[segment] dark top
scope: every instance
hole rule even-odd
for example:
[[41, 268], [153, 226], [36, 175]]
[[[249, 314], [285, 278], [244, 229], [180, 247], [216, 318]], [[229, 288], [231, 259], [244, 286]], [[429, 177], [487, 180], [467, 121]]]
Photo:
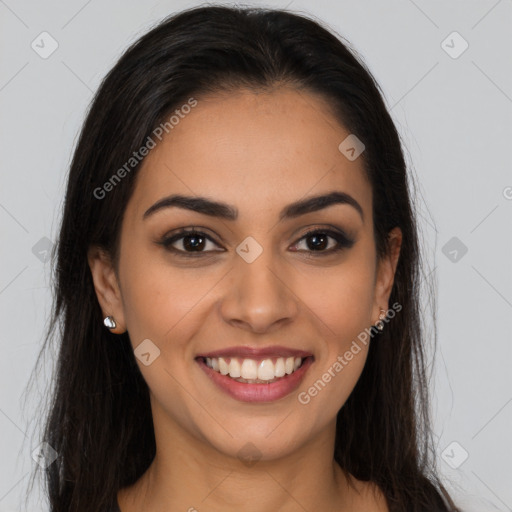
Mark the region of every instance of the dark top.
[[110, 512], [121, 512], [119, 506], [117, 499], [117, 495], [116, 497], [113, 506], [111, 508]]

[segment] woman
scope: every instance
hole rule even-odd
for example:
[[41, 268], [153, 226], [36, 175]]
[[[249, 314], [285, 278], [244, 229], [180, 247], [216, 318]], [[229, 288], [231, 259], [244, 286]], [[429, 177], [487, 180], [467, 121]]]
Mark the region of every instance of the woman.
[[51, 512], [172, 510], [317, 511], [457, 511], [433, 469], [419, 300], [420, 273], [417, 231], [399, 137], [372, 75], [341, 40], [315, 21], [283, 11], [209, 6], [192, 9], [166, 19], [128, 49], [103, 82], [88, 113], [71, 165], [57, 255], [54, 313], [49, 337], [61, 321], [61, 342], [54, 389], [44, 439], [59, 455], [45, 471]]

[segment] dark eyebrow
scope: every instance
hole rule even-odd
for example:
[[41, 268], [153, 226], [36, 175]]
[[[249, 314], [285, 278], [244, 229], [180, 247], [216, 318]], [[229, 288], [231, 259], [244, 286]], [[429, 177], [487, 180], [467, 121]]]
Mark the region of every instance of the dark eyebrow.
[[[143, 220], [160, 210], [171, 207], [176, 207], [191, 210], [198, 213], [227, 220], [233, 221], [238, 218], [238, 211], [235, 207], [203, 197], [194, 197], [179, 195], [171, 195], [158, 201], [145, 211], [143, 215]], [[295, 218], [302, 215], [323, 209], [335, 204], [346, 204], [351, 206], [357, 210], [364, 223], [364, 215], [362, 207], [353, 197], [346, 193], [335, 191], [330, 193], [306, 198], [293, 203], [285, 207], [281, 212], [279, 216], [279, 220]]]
[[328, 194], [313, 196], [293, 203], [284, 208], [279, 217], [280, 220], [297, 217], [305, 214], [323, 209], [335, 204], [346, 204], [351, 206], [357, 210], [364, 223], [364, 214], [361, 205], [350, 195], [344, 192], [334, 191]]

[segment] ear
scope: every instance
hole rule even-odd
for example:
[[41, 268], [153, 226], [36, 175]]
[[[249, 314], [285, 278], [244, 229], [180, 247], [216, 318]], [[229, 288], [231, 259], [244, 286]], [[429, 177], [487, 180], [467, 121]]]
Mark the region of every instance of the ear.
[[88, 261], [92, 276], [95, 290], [104, 317], [112, 315], [116, 323], [116, 328], [109, 330], [116, 334], [123, 334], [126, 330], [126, 325], [124, 315], [121, 292], [113, 264], [110, 256], [103, 248], [96, 246], [91, 246], [88, 251]]
[[378, 321], [381, 308], [387, 311], [389, 298], [393, 286], [396, 269], [399, 257], [402, 240], [402, 233], [399, 227], [395, 227], [388, 233], [389, 246], [389, 250], [379, 263], [376, 279], [374, 295], [375, 299], [374, 305], [373, 318], [375, 318], [374, 324]]

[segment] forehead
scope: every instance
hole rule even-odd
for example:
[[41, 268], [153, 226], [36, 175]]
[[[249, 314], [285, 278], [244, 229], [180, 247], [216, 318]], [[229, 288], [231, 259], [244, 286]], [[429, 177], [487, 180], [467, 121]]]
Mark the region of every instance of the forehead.
[[300, 198], [334, 190], [343, 191], [353, 196], [365, 210], [371, 209], [371, 188], [365, 176], [362, 157], [350, 162], [337, 148], [350, 133], [334, 116], [328, 103], [320, 97], [305, 92], [283, 88], [275, 91], [255, 93], [247, 91], [197, 98], [197, 105], [179, 119], [145, 159], [138, 175], [132, 203], [139, 214], [153, 203], [168, 194], [177, 193], [210, 197], [237, 206], [241, 217], [272, 211]]

